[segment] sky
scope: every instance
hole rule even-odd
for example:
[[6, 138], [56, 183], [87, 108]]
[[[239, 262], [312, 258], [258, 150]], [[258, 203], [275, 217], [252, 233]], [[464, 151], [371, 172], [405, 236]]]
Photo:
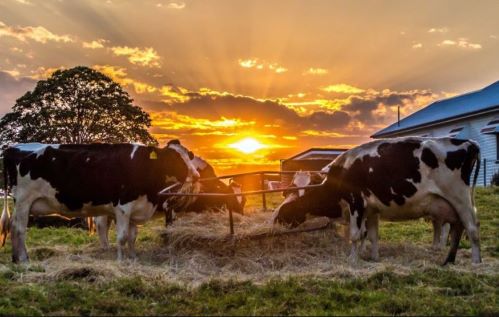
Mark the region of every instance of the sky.
[[[38, 80], [47, 78], [54, 70], [82, 65], [99, 70], [121, 84], [152, 119], [151, 133], [163, 144], [174, 137], [209, 161], [219, 173], [278, 168], [280, 160], [312, 147], [350, 148], [367, 141], [373, 133], [396, 121], [399, 106], [402, 118], [436, 100], [478, 89], [499, 80], [499, 1], [362, 1], [276, 0], [272, 1], [198, 0], [110, 0], [106, 1], [50, 0], [0, 0], [0, 115], [7, 113], [19, 97], [33, 88]], [[255, 147], [253, 152], [239, 150], [241, 144]]]

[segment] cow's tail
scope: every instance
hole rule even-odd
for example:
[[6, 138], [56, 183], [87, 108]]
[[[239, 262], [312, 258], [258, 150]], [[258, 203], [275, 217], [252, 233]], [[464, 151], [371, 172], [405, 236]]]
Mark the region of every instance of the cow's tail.
[[9, 231], [10, 233], [10, 216], [8, 196], [8, 188], [9, 190], [8, 182], [9, 178], [8, 175], [8, 171], [5, 158], [4, 159], [3, 170], [4, 182], [4, 186], [3, 209], [2, 214], [0, 218], [0, 247], [4, 247]]
[[480, 146], [479, 148], [478, 144], [473, 143], [472, 147], [473, 146], [477, 148], [476, 149], [475, 155], [472, 161], [472, 167], [475, 166], [475, 172], [474, 170], [473, 180], [471, 184], [471, 201], [476, 213], [475, 198], [475, 188], [477, 183], [479, 171], [480, 171], [481, 163]]

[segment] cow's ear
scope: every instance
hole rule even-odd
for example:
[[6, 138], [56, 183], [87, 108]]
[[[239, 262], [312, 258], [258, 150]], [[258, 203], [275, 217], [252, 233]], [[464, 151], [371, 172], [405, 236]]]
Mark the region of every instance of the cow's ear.
[[174, 140], [170, 140], [167, 144], [167, 146], [172, 145], [174, 144], [179, 145], [181, 144], [179, 140], [177, 139], [172, 139]]

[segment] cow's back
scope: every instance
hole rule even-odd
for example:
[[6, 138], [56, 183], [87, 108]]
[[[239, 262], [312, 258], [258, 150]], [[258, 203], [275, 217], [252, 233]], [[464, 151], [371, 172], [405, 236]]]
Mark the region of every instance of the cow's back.
[[350, 196], [354, 203], [360, 203], [364, 198], [373, 195], [385, 206], [395, 205], [402, 206], [411, 198], [419, 194], [425, 194], [433, 191], [441, 195], [447, 194], [449, 185], [460, 187], [462, 191], [469, 193], [470, 176], [479, 151], [478, 145], [474, 141], [443, 138], [404, 137], [370, 142], [342, 154], [333, 162], [328, 175], [328, 182], [341, 189], [345, 196]]
[[85, 203], [93, 205], [126, 203], [135, 199], [140, 195], [146, 194], [150, 200], [155, 200], [157, 191], [164, 185], [164, 176], [168, 165], [158, 158], [157, 148], [127, 144], [91, 144], [89, 145], [61, 145], [56, 148], [48, 146], [44, 149], [43, 153], [22, 151], [15, 147], [10, 148], [5, 151], [5, 161], [11, 187], [17, 185], [17, 177], [23, 178], [28, 177], [32, 180], [42, 179], [55, 189], [57, 193], [55, 198], [70, 210], [80, 210]]

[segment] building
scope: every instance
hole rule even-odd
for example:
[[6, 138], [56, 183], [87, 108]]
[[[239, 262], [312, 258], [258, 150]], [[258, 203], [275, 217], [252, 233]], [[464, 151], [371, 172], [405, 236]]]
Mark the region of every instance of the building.
[[[320, 171], [324, 167], [331, 162], [338, 156], [348, 150], [344, 149], [320, 148], [312, 148], [297, 154], [292, 157], [287, 159], [281, 160], [281, 171]], [[287, 185], [291, 183], [293, 175], [289, 175], [283, 174], [281, 178], [281, 182], [283, 185]]]
[[482, 162], [479, 174], [478, 185], [489, 185], [494, 174], [499, 172], [499, 80], [483, 89], [435, 102], [399, 121], [375, 133], [371, 138], [387, 138], [405, 136], [444, 137], [467, 138], [476, 140], [480, 145]]

